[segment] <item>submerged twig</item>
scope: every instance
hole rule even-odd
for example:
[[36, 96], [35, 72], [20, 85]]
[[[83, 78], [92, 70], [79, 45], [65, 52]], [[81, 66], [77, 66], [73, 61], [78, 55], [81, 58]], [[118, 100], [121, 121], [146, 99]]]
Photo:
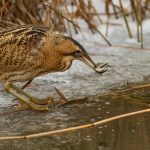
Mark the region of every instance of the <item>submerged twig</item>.
[[93, 127], [104, 124], [110, 122], [120, 119], [126, 118], [129, 117], [136, 115], [142, 114], [145, 113], [149, 113], [150, 111], [150, 109], [146, 109], [142, 110], [133, 112], [120, 115], [108, 118], [103, 120], [97, 121], [96, 122], [83, 125], [72, 127], [62, 129], [51, 131], [43, 132], [32, 134], [24, 135], [12, 136], [8, 136], [0, 137], [0, 141], [16, 140], [26, 139], [30, 139], [44, 137], [50, 136], [56, 134], [64, 133], [72, 131], [75, 131], [88, 128]]
[[140, 85], [133, 87], [125, 89], [118, 91], [110, 93], [99, 95], [102, 96], [111, 95], [115, 95], [125, 92], [139, 89], [144, 88], [150, 88], [150, 84], [148, 83], [149, 84]]
[[129, 101], [130, 102], [134, 102], [134, 103], [146, 106], [148, 106], [148, 105], [150, 102], [150, 101], [145, 99], [144, 101], [144, 99], [140, 99], [134, 98], [124, 94], [120, 94], [120, 96], [118, 93], [117, 97], [121, 96], [119, 97], [123, 98], [124, 98], [124, 99]]

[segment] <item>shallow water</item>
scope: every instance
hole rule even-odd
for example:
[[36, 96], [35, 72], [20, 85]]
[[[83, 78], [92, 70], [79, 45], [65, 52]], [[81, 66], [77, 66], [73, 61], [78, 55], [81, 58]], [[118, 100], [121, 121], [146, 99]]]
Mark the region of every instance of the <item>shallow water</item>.
[[[22, 111], [9, 114], [1, 116], [0, 125], [0, 136], [17, 135], [21, 135], [49, 131], [75, 126], [86, 124], [118, 115], [125, 113], [139, 110], [149, 108], [150, 98], [150, 87], [147, 87], [134, 90], [130, 90], [116, 94], [107, 95], [103, 96], [96, 96], [90, 97], [79, 102], [74, 104], [68, 105], [62, 108], [54, 108], [47, 112], [41, 113], [30, 111]], [[43, 137], [35, 139], [20, 140], [8, 141], [0, 141], [0, 150], [6, 149], [9, 150], [68, 150], [150, 150], [150, 117], [149, 113], [118, 120], [95, 127], [79, 130], [79, 131], [63, 133], [55, 135], [48, 137]], [[0, 108], [1, 113], [10, 111], [13, 108]]]

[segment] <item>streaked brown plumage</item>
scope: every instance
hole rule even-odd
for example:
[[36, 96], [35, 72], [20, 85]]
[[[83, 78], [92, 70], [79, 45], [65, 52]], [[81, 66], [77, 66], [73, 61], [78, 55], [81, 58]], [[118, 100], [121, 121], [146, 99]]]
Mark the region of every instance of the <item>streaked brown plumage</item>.
[[[31, 97], [31, 96], [12, 84], [12, 83], [16, 82], [20, 82], [29, 81], [38, 76], [52, 72], [64, 71], [68, 69], [71, 65], [73, 60], [76, 59], [83, 61], [91, 67], [96, 71], [96, 66], [84, 49], [80, 44], [71, 38], [60, 34], [60, 33], [52, 31], [46, 27], [30, 25], [20, 26], [0, 32], [0, 81], [5, 83], [5, 90], [9, 93], [17, 97], [22, 103], [26, 103], [30, 108], [38, 110], [47, 110], [48, 101], [42, 105], [43, 103], [39, 104], [41, 106], [37, 107], [35, 106], [39, 103], [34, 101], [36, 98]], [[101, 70], [96, 72], [102, 73], [106, 70]], [[26, 96], [27, 98], [26, 100], [20, 95]]]
[[[62, 58], [61, 54], [57, 53], [57, 50], [53, 51], [50, 50], [55, 49], [59, 49], [60, 45], [59, 44], [63, 40], [60, 34], [58, 34], [55, 32], [51, 32], [48, 28], [35, 26], [22, 26], [17, 28], [16, 28], [2, 32], [0, 34], [0, 59], [1, 57], [0, 64], [0, 80], [7, 80], [12, 82], [29, 80], [35, 77], [36, 76], [50, 72], [61, 71], [61, 69], [65, 68], [61, 62]], [[67, 45], [70, 46], [72, 45]]]

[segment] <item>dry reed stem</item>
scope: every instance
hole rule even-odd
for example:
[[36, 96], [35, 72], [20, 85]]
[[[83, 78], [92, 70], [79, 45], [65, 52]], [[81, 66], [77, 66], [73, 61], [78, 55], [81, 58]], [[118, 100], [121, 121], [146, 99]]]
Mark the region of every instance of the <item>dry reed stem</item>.
[[117, 19], [119, 18], [117, 12], [116, 8], [113, 1], [111, 0], [111, 2], [113, 9], [116, 20]]
[[[20, 25], [25, 24], [39, 24], [49, 26], [56, 30], [63, 32], [68, 32], [71, 36], [72, 34], [72, 27], [73, 27], [76, 34], [78, 32], [78, 28], [77, 21], [78, 23], [78, 18], [80, 18], [86, 22], [89, 27], [89, 28], [93, 33], [98, 32], [108, 44], [108, 45], [112, 45], [111, 44], [106, 38], [98, 29], [98, 26], [104, 21], [99, 17], [103, 13], [98, 13], [95, 6], [94, 5], [92, 0], [72, 0], [68, 1], [58, 0], [35, 0], [32, 2], [29, 0], [23, 1], [25, 0], [17, 0], [9, 1], [4, 0], [0, 2], [0, 20], [1, 18], [0, 25], [1, 27], [5, 28], [13, 25], [12, 23]], [[130, 0], [132, 10], [130, 13], [128, 9], [128, 15], [132, 15], [135, 19], [137, 23], [137, 34], [138, 42], [141, 38], [141, 47], [143, 47], [143, 38], [142, 23], [139, 27], [139, 22], [141, 17], [146, 19], [147, 13], [148, 15], [150, 0]], [[103, 15], [110, 17], [113, 15], [117, 18], [120, 16], [120, 9], [124, 18], [128, 32], [129, 36], [132, 36], [130, 32], [130, 27], [128, 26], [128, 22], [125, 10], [124, 10], [122, 5], [120, 6], [115, 5], [112, 0], [105, 0], [104, 2], [106, 9], [105, 13]], [[68, 8], [68, 5], [72, 7], [72, 13], [70, 11]], [[109, 7], [110, 6], [111, 6], [114, 12], [110, 12]], [[107, 32], [109, 28], [109, 22], [107, 22]], [[77, 10], [77, 11], [73, 9], [73, 7], [78, 9]], [[138, 1], [139, 5], [137, 5], [136, 1]], [[121, 3], [122, 4], [122, 0], [119, 0]], [[96, 24], [95, 22], [100, 22]], [[74, 18], [72, 15], [73, 14]]]
[[141, 47], [142, 49], [143, 47], [143, 31], [142, 18], [142, 6], [140, 5], [142, 5], [140, 0], [137, 0], [139, 11], [139, 23], [140, 33]]
[[143, 39], [143, 26], [142, 21], [140, 27], [140, 32], [141, 44], [141, 48], [143, 49], [144, 48]]
[[[134, 47], [130, 46], [118, 45], [113, 45], [110, 47], [119, 48], [128, 48], [137, 50], [141, 50], [141, 47]], [[95, 46], [108, 47], [108, 45], [102, 44], [96, 42], [92, 42], [88, 41], [88, 43], [91, 43], [95, 45]], [[143, 50], [150, 50], [150, 48], [145, 48], [144, 46]]]
[[[87, 23], [88, 24], [90, 29], [92, 30], [90, 31], [95, 31], [101, 35], [101, 36], [106, 42], [109, 46], [113, 46], [112, 45], [108, 39], [98, 30], [96, 26], [91, 23], [88, 18], [83, 12], [80, 8], [79, 6], [78, 8], [79, 10], [81, 15]], [[75, 4], [78, 5], [78, 4], [75, 0]]]
[[69, 22], [73, 24], [73, 25], [79, 29], [81, 28], [71, 20], [69, 19], [65, 16], [59, 13], [56, 9], [57, 8], [54, 8], [51, 6], [47, 4], [45, 4], [41, 2], [37, 1], [39, 0], [33, 0], [43, 5], [48, 7], [52, 10], [59, 16], [63, 17], [65, 19]]
[[[100, 16], [98, 15], [103, 16], [107, 16], [107, 13], [103, 12], [105, 13], [100, 12], [102, 13], [92, 13], [92, 15], [96, 16]], [[109, 14], [110, 16], [114, 16], [115, 14], [114, 12], [110, 12]], [[120, 12], [119, 10], [117, 13], [116, 11], [117, 15], [118, 15], [122, 14], [121, 10]]]
[[132, 38], [132, 36], [128, 22], [128, 20], [127, 20], [125, 12], [123, 7], [122, 0], [119, 0], [119, 2], [121, 10], [125, 23], [128, 33], [129, 37]]
[[96, 121], [96, 122], [83, 125], [72, 127], [70, 127], [62, 129], [51, 131], [37, 133], [25, 135], [9, 136], [0, 137], [0, 141], [16, 140], [26, 139], [30, 139], [44, 137], [51, 136], [57, 134], [64, 133], [72, 131], [75, 131], [88, 128], [93, 127], [104, 124], [110, 122], [120, 119], [121, 119], [129, 117], [136, 115], [142, 114], [145, 113], [149, 113], [150, 111], [150, 109], [146, 109], [142, 110], [133, 112], [120, 115], [108, 118], [100, 121]]

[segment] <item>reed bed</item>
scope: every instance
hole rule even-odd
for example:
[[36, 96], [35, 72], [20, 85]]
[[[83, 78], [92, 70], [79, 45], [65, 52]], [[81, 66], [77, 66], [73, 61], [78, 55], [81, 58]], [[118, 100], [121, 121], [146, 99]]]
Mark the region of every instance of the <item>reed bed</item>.
[[[137, 38], [138, 42], [141, 42], [141, 47], [143, 47], [142, 21], [149, 16], [148, 15], [150, 12], [150, 0], [129, 0], [130, 3], [128, 8], [124, 8], [124, 0], [118, 0], [119, 4], [117, 5], [111, 0], [99, 0], [104, 4], [105, 8], [105, 12], [101, 13], [96, 9], [94, 3], [93, 5], [93, 0], [31, 0], [0, 0], [0, 26], [2, 31], [5, 27], [10, 27], [18, 25], [29, 24], [38, 24], [46, 26], [50, 26], [52, 29], [57, 30], [63, 32], [68, 32], [71, 36], [73, 32], [77, 33], [81, 31], [80, 27], [79, 18], [85, 21], [92, 33], [99, 33], [107, 43], [107, 44], [111, 46], [111, 42], [107, 39], [109, 24], [110, 26], [109, 19], [112, 18], [117, 19], [122, 17], [124, 19], [127, 31], [130, 38], [132, 38], [132, 33], [130, 28], [128, 19], [131, 18], [136, 22], [137, 26]], [[98, 28], [98, 26], [104, 23], [102, 16], [107, 16], [107, 28], [106, 33], [104, 36]]]

